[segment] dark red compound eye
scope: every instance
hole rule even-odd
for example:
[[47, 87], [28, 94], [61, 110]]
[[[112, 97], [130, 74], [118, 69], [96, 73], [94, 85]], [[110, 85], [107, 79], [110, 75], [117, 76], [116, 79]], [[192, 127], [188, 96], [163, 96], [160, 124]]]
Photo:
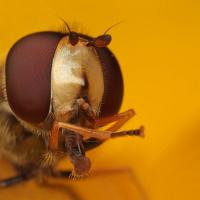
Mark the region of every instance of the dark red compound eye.
[[22, 119], [28, 122], [35, 123], [39, 123], [43, 121], [47, 116], [49, 111], [50, 106], [51, 88], [51, 74], [52, 62], [57, 45], [60, 40], [63, 36], [62, 34], [51, 32], [42, 32], [29, 35], [19, 40], [11, 49], [8, 55], [6, 62], [6, 87], [8, 102], [11, 108], [16, 115]]
[[101, 109], [100, 115], [101, 117], [110, 116], [115, 114], [118, 113], [119, 109], [120, 109], [123, 97], [123, 80], [122, 75], [119, 64], [117, 60], [113, 54], [108, 48], [104, 47], [105, 48], [95, 48], [100, 60], [102, 67], [104, 83], [104, 92], [101, 104]]

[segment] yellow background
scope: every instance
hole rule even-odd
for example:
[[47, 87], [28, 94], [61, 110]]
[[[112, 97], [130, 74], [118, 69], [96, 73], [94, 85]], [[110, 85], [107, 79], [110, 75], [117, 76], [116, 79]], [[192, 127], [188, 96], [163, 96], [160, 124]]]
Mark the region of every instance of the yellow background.
[[[142, 123], [146, 129], [144, 139], [127, 137], [121, 139], [111, 140], [88, 154], [93, 163], [93, 170], [106, 169], [119, 169], [131, 167], [133, 171], [133, 176], [126, 172], [122, 173], [105, 174], [101, 176], [94, 177], [89, 180], [58, 185], [54, 187], [39, 187], [32, 181], [0, 192], [0, 199], [4, 200], [17, 198], [41, 200], [46, 199], [64, 199], [69, 198], [69, 188], [73, 188], [81, 197], [71, 199], [122, 199], [176, 200], [200, 199], [200, 82], [199, 78], [200, 70], [199, 50], [200, 46], [200, 2], [196, 0], [145, 0], [141, 1], [129, 0], [102, 0], [98, 1], [82, 0], [20, 0], [22, 1], [1, 0], [0, 5], [0, 55], [2, 60], [9, 49], [17, 39], [29, 33], [44, 30], [59, 30], [62, 24], [56, 16], [60, 16], [83, 32], [95, 36], [102, 34], [109, 26], [124, 19], [124, 23], [110, 30], [113, 37], [110, 47], [116, 55], [121, 65], [125, 83], [125, 93], [122, 111], [132, 108], [136, 110], [137, 116], [125, 125], [123, 129], [137, 128]], [[8, 164], [0, 165], [0, 178], [13, 173]]]

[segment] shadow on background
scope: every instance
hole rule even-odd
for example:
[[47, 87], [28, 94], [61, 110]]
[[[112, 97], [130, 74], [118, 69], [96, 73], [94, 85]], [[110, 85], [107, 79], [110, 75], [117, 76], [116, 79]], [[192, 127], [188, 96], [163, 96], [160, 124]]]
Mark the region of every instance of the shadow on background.
[[[94, 172], [93, 176], [83, 180], [74, 181], [54, 179], [49, 179], [45, 185], [38, 185], [35, 180], [28, 181], [14, 186], [9, 188], [1, 189], [1, 193], [0, 198], [6, 200], [11, 200], [19, 196], [21, 200], [29, 199], [34, 200], [58, 199], [73, 200], [82, 200], [91, 199], [100, 200], [105, 199], [126, 200], [133, 199], [142, 200], [146, 200], [148, 199], [142, 185], [133, 171], [129, 169], [115, 169], [109, 170], [101, 170]], [[15, 174], [13, 170], [11, 165], [5, 161], [1, 161], [1, 167], [0, 179], [5, 178], [9, 176], [13, 176]]]
[[[200, 116], [198, 119], [193, 121], [190, 126], [183, 124], [182, 129], [183, 129], [182, 134], [179, 135], [173, 143], [168, 146], [170, 147], [166, 149], [154, 165], [152, 169], [152, 183], [150, 191], [151, 191], [151, 199], [168, 199], [172, 200], [179, 199], [200, 199], [199, 187], [200, 179], [200, 171], [199, 173], [200, 165]], [[177, 134], [172, 131], [170, 134]], [[171, 184], [165, 184], [169, 182]]]

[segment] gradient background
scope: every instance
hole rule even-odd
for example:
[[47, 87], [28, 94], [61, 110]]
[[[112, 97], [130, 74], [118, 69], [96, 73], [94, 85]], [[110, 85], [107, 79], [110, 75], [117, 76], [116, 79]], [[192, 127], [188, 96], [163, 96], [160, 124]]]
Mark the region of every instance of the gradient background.
[[[0, 57], [3, 61], [8, 50], [17, 39], [29, 33], [44, 30], [59, 30], [62, 24], [56, 16], [60, 16], [81, 32], [96, 36], [103, 33], [107, 28], [118, 21], [125, 20], [125, 22], [111, 30], [113, 40], [110, 46], [120, 62], [124, 77], [125, 85], [125, 93], [122, 111], [132, 108], [136, 110], [137, 116], [124, 126], [123, 129], [135, 128], [142, 124], [146, 127], [146, 139], [128, 137], [109, 141], [88, 154], [93, 163], [93, 170], [106, 169], [118, 169], [131, 168], [133, 172], [132, 176], [126, 172], [106, 174], [81, 181], [68, 183], [53, 181], [52, 186], [46, 187], [39, 186], [33, 181], [0, 191], [0, 199], [6, 200], [19, 198], [35, 200], [52, 199], [93, 199], [97, 200], [104, 199], [126, 200], [133, 199], [166, 200], [175, 200], [200, 199], [200, 82], [199, 78], [200, 68], [199, 50], [200, 46], [200, 2], [196, 0], [151, 0], [136, 1], [128, 0], [105, 0], [97, 1], [87, 0], [83, 1], [53, 0], [24, 0], [20, 1], [2, 0], [0, 7]], [[14, 173], [8, 163], [0, 162], [0, 177], [6, 177]]]

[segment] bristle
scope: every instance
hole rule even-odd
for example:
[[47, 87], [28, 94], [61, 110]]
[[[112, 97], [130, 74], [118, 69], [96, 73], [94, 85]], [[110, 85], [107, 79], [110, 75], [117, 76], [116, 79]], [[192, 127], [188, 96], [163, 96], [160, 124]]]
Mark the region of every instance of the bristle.
[[51, 166], [56, 164], [59, 159], [61, 159], [61, 156], [59, 154], [55, 152], [48, 151], [44, 154], [43, 154], [41, 165], [42, 167], [46, 167]]
[[71, 181], [84, 180], [86, 178], [90, 177], [91, 175], [91, 173], [89, 172], [82, 174], [78, 174], [73, 170], [69, 176], [68, 179]]

